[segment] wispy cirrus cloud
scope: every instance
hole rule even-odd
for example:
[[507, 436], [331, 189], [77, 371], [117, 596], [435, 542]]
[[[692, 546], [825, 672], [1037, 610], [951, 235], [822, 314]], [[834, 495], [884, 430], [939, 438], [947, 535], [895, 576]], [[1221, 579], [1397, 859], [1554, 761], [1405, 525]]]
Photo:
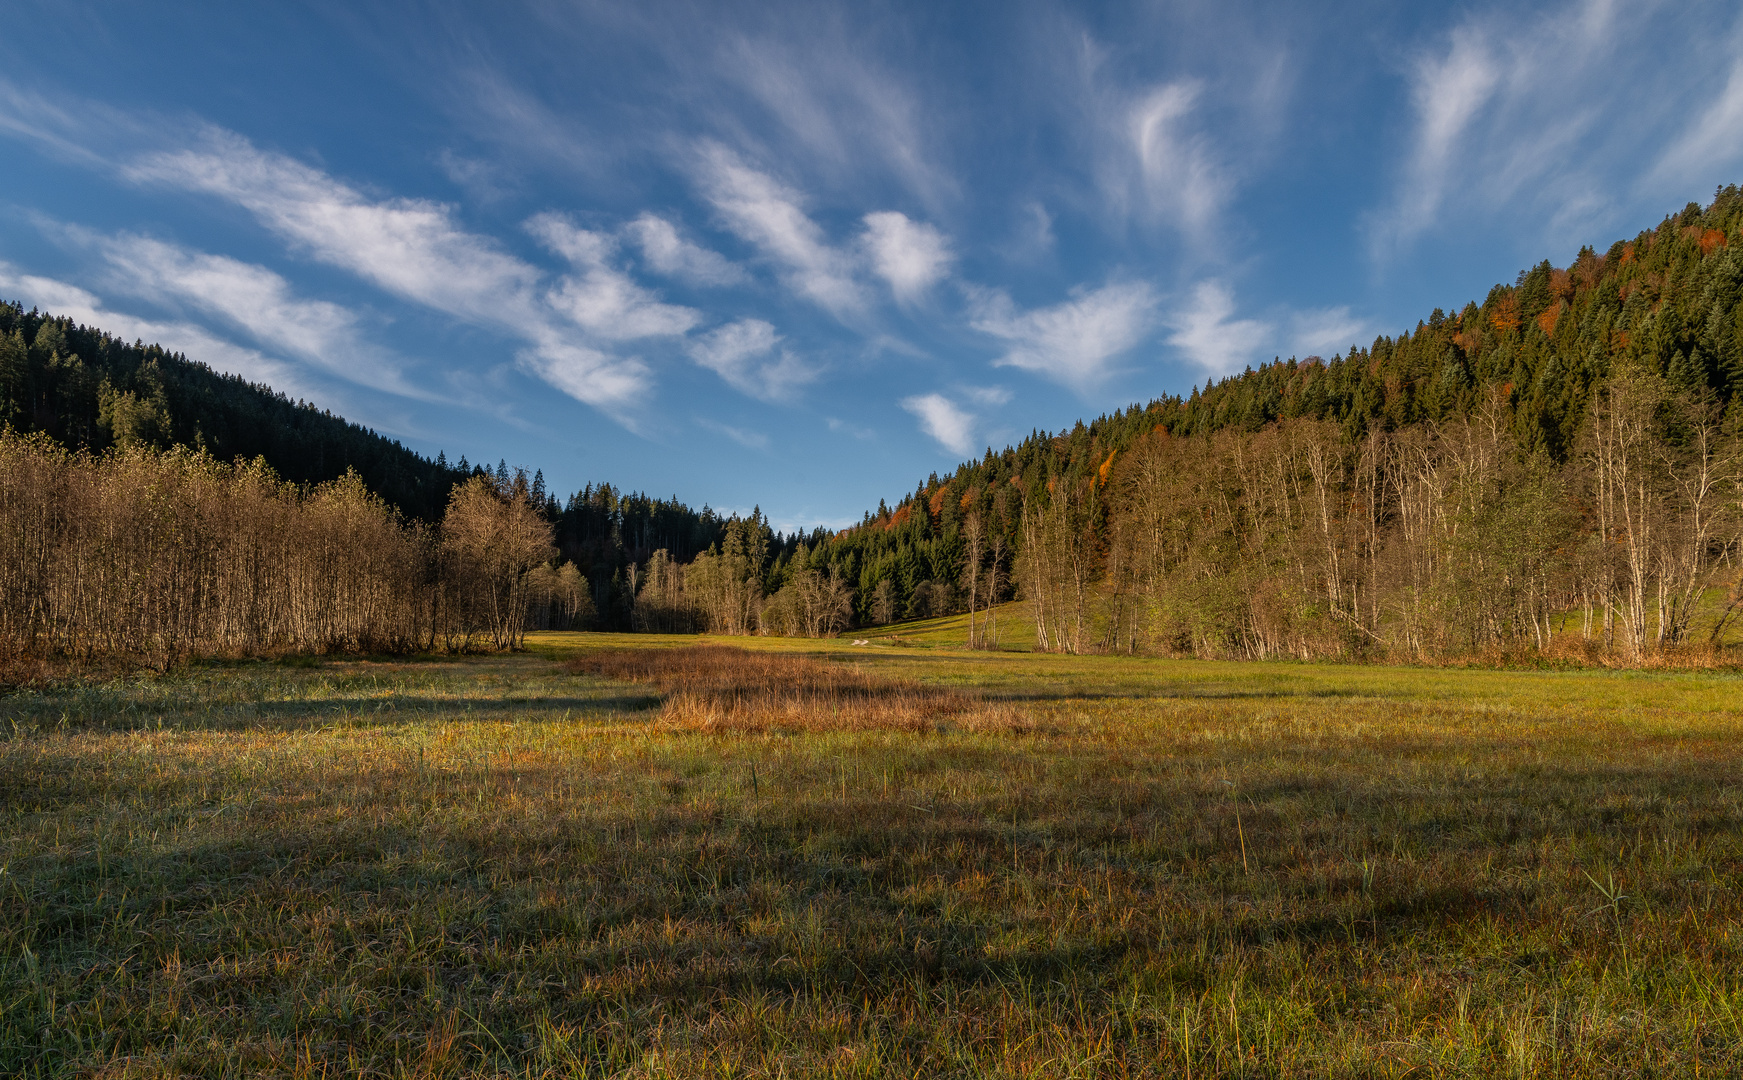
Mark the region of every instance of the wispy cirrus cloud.
[[1625, 5], [1614, 0], [1567, 0], [1546, 9], [1489, 9], [1466, 14], [1416, 55], [1405, 71], [1413, 127], [1389, 197], [1364, 220], [1371, 256], [1380, 262], [1399, 256], [1420, 238], [1456, 220], [1468, 231], [1484, 221], [1522, 225], [1535, 242], [1555, 245], [1588, 242], [1614, 223], [1631, 201], [1704, 195], [1725, 178], [1721, 169], [1743, 158], [1743, 66], [1735, 58], [1743, 37], [1743, 17], [1718, 5], [1694, 3], [1679, 8], [1657, 0]]
[[748, 278], [743, 269], [713, 250], [693, 242], [681, 235], [673, 223], [655, 214], [645, 212], [625, 226], [625, 232], [633, 238], [640, 248], [644, 262], [655, 272], [705, 286], [726, 286], [739, 284]]
[[852, 256], [829, 244], [821, 227], [804, 212], [800, 193], [747, 163], [741, 157], [717, 142], [702, 145], [700, 179], [704, 194], [727, 228], [780, 267], [785, 285], [838, 317], [857, 314], [865, 309], [868, 299], [854, 272]]
[[901, 407], [916, 417], [922, 430], [946, 449], [956, 454], [967, 455], [974, 451], [974, 434], [976, 417], [939, 392], [906, 397], [900, 401]]
[[1168, 315], [1166, 321], [1172, 331], [1166, 340], [1189, 359], [1192, 364], [1208, 375], [1223, 376], [1240, 370], [1258, 358], [1260, 349], [1272, 339], [1273, 327], [1259, 320], [1234, 318], [1235, 304], [1232, 292], [1222, 281], [1205, 281], [1193, 288], [1189, 301]]
[[1478, 118], [1503, 82], [1502, 62], [1486, 34], [1473, 25], [1455, 29], [1445, 54], [1420, 57], [1412, 73], [1411, 99], [1418, 121], [1406, 179], [1400, 186], [1393, 206], [1379, 227], [1383, 242], [1393, 246], [1405, 244], [1433, 224], [1440, 210], [1449, 182], [1454, 182], [1454, 155]]
[[869, 170], [892, 176], [929, 207], [956, 193], [956, 180], [937, 160], [940, 151], [938, 126], [931, 122], [918, 73], [888, 70], [866, 47], [868, 39], [877, 36], [872, 26], [850, 30], [825, 15], [822, 26], [810, 20], [769, 32], [729, 36], [718, 48], [712, 68], [722, 80], [741, 87], [779, 125], [770, 140], [806, 162], [812, 170], [842, 184]]
[[[392, 294], [463, 319], [508, 330], [529, 342], [520, 357], [523, 365], [581, 401], [609, 410], [620, 418], [649, 389], [649, 371], [639, 359], [619, 357], [564, 328], [570, 320], [603, 337], [598, 328], [577, 320], [602, 320], [614, 310], [648, 316], [650, 307], [636, 295], [600, 296], [586, 292], [586, 282], [572, 280], [546, 292], [539, 269], [505, 252], [497, 242], [461, 227], [452, 206], [421, 199], [372, 198], [318, 170], [277, 154], [262, 151], [234, 133], [210, 130], [197, 147], [146, 154], [124, 168], [124, 175], [138, 183], [160, 184], [223, 198], [249, 210], [264, 226], [314, 257], [353, 273]], [[654, 321], [675, 322], [673, 314], [652, 309]]]
[[527, 230], [554, 252], [566, 258], [580, 273], [562, 277], [545, 295], [551, 306], [585, 329], [609, 342], [655, 337], [682, 337], [702, 320], [701, 313], [692, 308], [666, 303], [609, 263], [618, 245], [613, 236], [580, 228], [564, 215], [547, 211], [527, 221]]
[[772, 324], [760, 319], [746, 318], [722, 326], [699, 336], [690, 343], [687, 352], [698, 365], [713, 371], [735, 388], [748, 395], [766, 401], [789, 401], [803, 387], [817, 379], [818, 373], [791, 350], [784, 347]]
[[108, 265], [107, 283], [119, 291], [168, 305], [186, 305], [241, 330], [264, 345], [345, 380], [403, 396], [427, 400], [441, 399], [405, 377], [403, 361], [389, 350], [366, 341], [355, 312], [335, 303], [298, 297], [285, 279], [268, 268], [130, 233], [105, 238], [83, 233], [83, 239], [98, 248]]
[[1141, 343], [1154, 326], [1157, 299], [1149, 284], [1142, 282], [1125, 282], [1074, 291], [1070, 299], [1055, 305], [1026, 311], [1018, 309], [1007, 294], [1000, 290], [970, 289], [971, 327], [1008, 343], [1009, 350], [993, 363], [1034, 372], [1084, 393], [1100, 385], [1111, 372], [1112, 362]]
[[696, 423], [702, 428], [716, 432], [749, 449], [767, 451], [770, 445], [770, 440], [767, 434], [759, 431], [730, 425], [707, 418], [697, 418]]
[[[0, 287], [9, 297], [102, 329], [124, 340], [140, 340], [158, 344], [222, 373], [233, 374], [297, 398], [312, 399], [318, 395], [293, 365], [223, 338], [194, 323], [143, 318], [107, 307], [97, 296], [80, 287], [51, 278], [26, 273], [0, 261]], [[322, 400], [331, 400], [331, 394], [320, 394]]]
[[1189, 233], [1201, 234], [1210, 228], [1234, 191], [1233, 179], [1208, 134], [1197, 126], [1202, 122], [1199, 107], [1204, 85], [1197, 79], [1184, 79], [1154, 87], [1130, 105], [1126, 120], [1128, 137], [1137, 172], [1137, 185], [1145, 212], [1171, 220]]
[[[1691, 119], [1656, 163], [1647, 179], [1650, 184], [1664, 187], [1687, 182], [1686, 178], [1730, 167], [1743, 160], [1743, 59], [1738, 59], [1732, 67], [1724, 85], [1704, 109]], [[1732, 35], [1734, 48], [1743, 47], [1743, 19], [1739, 19], [1738, 31]]]
[[374, 199], [320, 171], [282, 155], [262, 151], [238, 134], [212, 129], [199, 147], [146, 154], [125, 167], [122, 174], [136, 182], [166, 185], [223, 198], [249, 210], [266, 227], [318, 259], [351, 271], [389, 292], [452, 314], [489, 321], [499, 320], [506, 308], [522, 314], [540, 277], [539, 270], [503, 251], [498, 243], [460, 227], [453, 206], [423, 199], [403, 198]]
[[1256, 177], [1275, 154], [1289, 105], [1295, 65], [1290, 58], [1303, 35], [1296, 19], [1280, 12], [1255, 19], [1252, 12], [1225, 6], [1210, 23], [1188, 5], [1164, 5], [1147, 8], [1141, 19], [1161, 31], [1162, 39], [1139, 45], [1091, 28], [1063, 12], [1040, 19], [1049, 30], [1040, 49], [1041, 68], [1051, 70], [1056, 102], [1070, 139], [1079, 149], [1092, 188], [1086, 208], [1118, 235], [1135, 225], [1176, 229], [1190, 244], [1189, 261], [1228, 258], [1226, 225], [1241, 188]]

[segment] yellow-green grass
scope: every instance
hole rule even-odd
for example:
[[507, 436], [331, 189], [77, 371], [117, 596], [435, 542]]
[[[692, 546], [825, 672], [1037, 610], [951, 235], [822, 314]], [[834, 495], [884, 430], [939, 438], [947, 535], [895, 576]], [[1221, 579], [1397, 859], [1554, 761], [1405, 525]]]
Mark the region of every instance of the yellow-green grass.
[[687, 647], [695, 638], [545, 634], [522, 656], [415, 662], [209, 665], [172, 678], [10, 696], [0, 712], [0, 1075], [759, 1076], [1715, 1076], [1743, 1074], [1743, 679], [1724, 674], [1406, 669], [1081, 658], [751, 639], [734, 644], [814, 656], [879, 675], [974, 691], [1032, 719], [1014, 728], [712, 734], [663, 724], [656, 690], [564, 672], [578, 649]]
[[[847, 631], [841, 636], [849, 640], [863, 640], [879, 646], [895, 645], [919, 648], [948, 647], [965, 647], [968, 640], [968, 614], [957, 614]], [[1003, 651], [1033, 651], [1035, 642], [1035, 632], [1029, 603], [1018, 600], [996, 605], [991, 617], [996, 622], [997, 648]], [[982, 611], [975, 614], [976, 623], [987, 626], [988, 612]]]

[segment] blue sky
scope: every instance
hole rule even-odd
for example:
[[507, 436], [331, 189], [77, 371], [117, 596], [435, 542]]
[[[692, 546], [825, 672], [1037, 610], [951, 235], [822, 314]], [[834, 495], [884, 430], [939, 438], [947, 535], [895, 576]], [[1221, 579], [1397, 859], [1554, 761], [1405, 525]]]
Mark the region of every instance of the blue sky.
[[1564, 266], [1586, 241], [1603, 246], [1743, 176], [1743, 12], [1734, 3], [1354, 4], [631, 4], [225, 5], [14, 3], [0, 45], [0, 295], [163, 344], [372, 425], [422, 451], [537, 467], [563, 492], [598, 479], [733, 511], [759, 504], [781, 528], [843, 524], [970, 454], [1280, 357], [1333, 354], [1474, 298], [1545, 256]]

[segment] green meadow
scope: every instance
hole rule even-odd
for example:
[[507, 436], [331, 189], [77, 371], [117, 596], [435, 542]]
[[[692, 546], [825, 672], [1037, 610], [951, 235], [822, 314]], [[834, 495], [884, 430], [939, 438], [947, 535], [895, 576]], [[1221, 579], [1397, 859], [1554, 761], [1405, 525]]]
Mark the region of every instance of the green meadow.
[[[0, 699], [0, 1073], [8, 1076], [751, 1077], [1361, 1077], [1724, 1076], [1743, 1070], [1743, 679], [1729, 673], [1462, 670], [1161, 660], [956, 651], [937, 628], [866, 642], [732, 639], [745, 653], [695, 653], [697, 638], [534, 633], [526, 653], [469, 658], [207, 663], [161, 677], [17, 692]], [[676, 706], [668, 670], [696, 656], [762, 666], [771, 696], [840, 673], [852, 683], [769, 717], [714, 687], [721, 711]]]

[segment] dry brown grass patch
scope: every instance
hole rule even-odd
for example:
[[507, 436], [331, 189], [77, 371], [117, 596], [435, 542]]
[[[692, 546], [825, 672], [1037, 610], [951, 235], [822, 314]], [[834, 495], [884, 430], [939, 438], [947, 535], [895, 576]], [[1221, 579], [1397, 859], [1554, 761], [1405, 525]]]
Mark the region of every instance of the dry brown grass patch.
[[1034, 723], [1009, 704], [988, 702], [978, 694], [927, 686], [913, 681], [882, 678], [852, 668], [807, 657], [759, 652], [731, 646], [702, 645], [658, 650], [610, 650], [585, 654], [567, 664], [571, 671], [625, 681], [657, 685], [663, 697], [660, 722], [687, 730], [747, 732], [885, 730], [926, 733], [953, 729], [1019, 731], [1034, 730]]

